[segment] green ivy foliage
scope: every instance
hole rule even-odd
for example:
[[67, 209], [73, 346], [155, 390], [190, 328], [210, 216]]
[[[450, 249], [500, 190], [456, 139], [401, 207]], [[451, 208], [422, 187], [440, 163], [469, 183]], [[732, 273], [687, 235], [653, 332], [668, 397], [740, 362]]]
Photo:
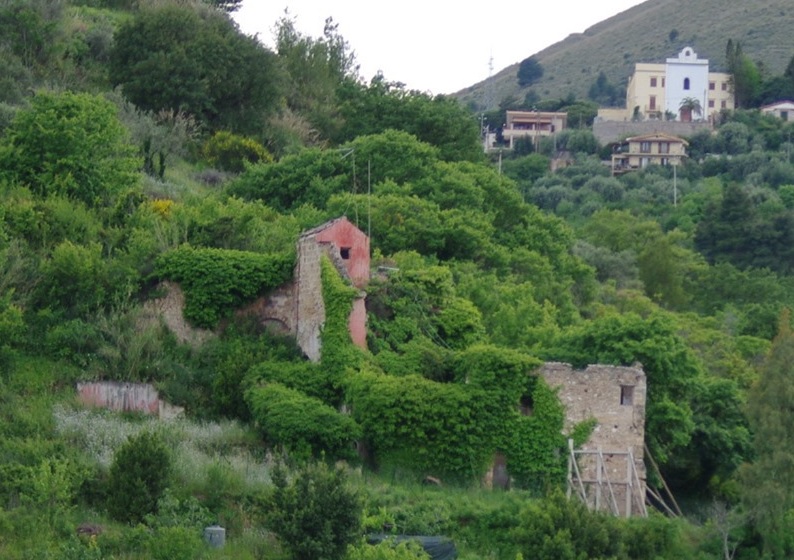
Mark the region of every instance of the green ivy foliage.
[[263, 293], [282, 284], [291, 278], [294, 262], [294, 255], [266, 255], [242, 251], [207, 248], [195, 248], [185, 245], [159, 256], [156, 262], [156, 270], [159, 277], [179, 282], [185, 292], [184, 316], [197, 327], [214, 328], [220, 319], [229, 316], [233, 309]]
[[332, 407], [297, 390], [288, 388], [278, 383], [268, 383], [249, 389], [246, 393], [246, 399], [251, 410], [251, 414], [271, 446], [281, 447], [296, 459], [305, 460], [325, 454], [330, 457], [345, 459], [355, 459], [354, 441], [359, 437], [360, 428], [350, 416], [342, 414]]
[[[195, 410], [205, 406], [217, 415], [246, 421], [250, 419], [250, 410], [244, 398], [244, 390], [252, 384], [261, 381], [275, 381], [284, 382], [282, 378], [273, 378], [259, 373], [258, 369], [269, 365], [302, 364], [302, 354], [293, 337], [274, 335], [253, 321], [236, 321], [223, 330], [219, 337], [211, 339], [203, 345], [200, 351], [196, 370], [188, 369], [188, 374], [193, 374], [194, 382], [180, 383], [174, 389], [183, 393], [186, 389], [193, 393], [189, 399], [189, 406]], [[179, 383], [176, 378], [173, 383]]]
[[[562, 482], [565, 472], [561, 452], [565, 445], [563, 430], [564, 411], [555, 393], [541, 380], [530, 373], [540, 363], [535, 359], [512, 350], [490, 346], [475, 346], [455, 356], [453, 372], [458, 381], [441, 383], [415, 375], [392, 376], [368, 368], [348, 377], [346, 394], [355, 418], [363, 428], [364, 439], [378, 464], [401, 468], [417, 474], [430, 474], [456, 481], [470, 481], [480, 478], [498, 450], [506, 455], [511, 473], [519, 486], [542, 490]], [[523, 400], [531, 402], [534, 410], [530, 416], [522, 416], [517, 405]]]
[[556, 394], [541, 377], [537, 377], [531, 394], [532, 415], [516, 417], [508, 435], [507, 458], [507, 468], [519, 487], [527, 488], [542, 494], [564, 483], [566, 472], [566, 464], [564, 450], [566, 446], [566, 439], [562, 432], [565, 415], [565, 411]]
[[270, 359], [259, 363], [251, 368], [246, 375], [245, 383], [272, 382], [277, 382], [291, 389], [295, 389], [307, 395], [327, 403], [334, 402], [338, 398], [329, 372], [319, 364], [308, 361], [304, 359], [291, 361]]
[[[332, 388], [341, 390], [341, 381], [348, 369], [357, 369], [362, 360], [362, 353], [351, 341], [348, 323], [353, 299], [358, 296], [358, 290], [345, 283], [327, 256], [323, 256], [321, 263], [321, 273], [322, 293], [325, 310], [325, 320], [321, 334], [322, 347], [320, 364], [331, 383]], [[341, 391], [337, 394], [341, 399]], [[339, 404], [338, 400], [332, 404]]]
[[438, 476], [463, 481], [471, 480], [481, 475], [491, 457], [485, 437], [481, 430], [475, 414], [479, 395], [462, 385], [434, 382], [415, 375], [397, 377], [366, 370], [357, 373], [348, 379], [346, 395], [353, 411], [353, 416], [363, 428], [364, 439], [380, 464], [401, 467], [418, 474]]

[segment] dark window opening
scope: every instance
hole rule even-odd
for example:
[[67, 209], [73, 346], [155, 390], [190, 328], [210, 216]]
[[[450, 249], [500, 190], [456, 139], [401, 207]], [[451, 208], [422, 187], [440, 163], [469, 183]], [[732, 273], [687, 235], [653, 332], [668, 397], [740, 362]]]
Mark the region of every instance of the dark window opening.
[[620, 403], [622, 405], [629, 406], [633, 406], [633, 398], [634, 386], [621, 386], [621, 390]]
[[351, 248], [349, 247], [343, 247], [341, 248], [340, 249], [340, 255], [342, 259], [346, 260], [350, 259], [350, 252]]
[[525, 395], [521, 397], [519, 404], [519, 410], [522, 416], [531, 416], [533, 413], [534, 405], [534, 401], [530, 395]]
[[688, 77], [684, 79], [683, 88], [685, 90], [689, 90], [690, 88], [690, 80]]

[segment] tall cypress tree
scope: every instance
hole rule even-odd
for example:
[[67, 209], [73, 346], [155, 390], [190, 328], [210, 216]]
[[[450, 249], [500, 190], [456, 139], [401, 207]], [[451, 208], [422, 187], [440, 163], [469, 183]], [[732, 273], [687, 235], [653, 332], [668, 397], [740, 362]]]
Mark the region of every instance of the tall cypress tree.
[[794, 510], [794, 333], [791, 328], [790, 312], [786, 310], [781, 315], [778, 334], [774, 340], [757, 383], [750, 393], [748, 400], [748, 415], [754, 435], [755, 462], [743, 471], [743, 501], [756, 524], [756, 528], [762, 537], [765, 557], [774, 558], [791, 558], [794, 551], [794, 540], [791, 536], [792, 514]]

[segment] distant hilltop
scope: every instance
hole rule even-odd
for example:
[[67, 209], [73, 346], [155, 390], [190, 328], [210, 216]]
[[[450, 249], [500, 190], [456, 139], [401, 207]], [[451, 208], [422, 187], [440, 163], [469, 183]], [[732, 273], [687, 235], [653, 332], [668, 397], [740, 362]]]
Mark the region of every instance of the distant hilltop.
[[[534, 55], [543, 68], [543, 76], [531, 86], [520, 88], [516, 77], [520, 60], [496, 73], [489, 80], [485, 79], [455, 94], [464, 104], [477, 109], [492, 110], [503, 100], [513, 98], [520, 103], [531, 91], [541, 99], [566, 97], [570, 94], [585, 100], [589, 89], [602, 71], [610, 83], [624, 89], [637, 62], [658, 62], [675, 55], [686, 45], [692, 46], [699, 55], [710, 60], [713, 70], [724, 71], [727, 39], [741, 42], [743, 50], [752, 60], [762, 62], [766, 70], [773, 74], [781, 74], [794, 53], [790, 32], [794, 25], [794, 11], [789, 0], [745, 0], [738, 2], [731, 0], [649, 0], [603, 21], [580, 33], [571, 34], [565, 39], [537, 53], [527, 52], [524, 58]], [[485, 107], [487, 98], [491, 106]]]

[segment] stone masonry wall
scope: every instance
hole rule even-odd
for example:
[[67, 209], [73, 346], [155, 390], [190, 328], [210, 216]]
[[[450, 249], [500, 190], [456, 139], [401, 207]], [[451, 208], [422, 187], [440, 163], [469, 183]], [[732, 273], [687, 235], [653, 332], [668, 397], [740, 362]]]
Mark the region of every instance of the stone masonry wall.
[[296, 336], [298, 344], [311, 361], [319, 361], [321, 354], [321, 328], [325, 321], [325, 308], [322, 295], [321, 266], [322, 257], [325, 252], [322, 246], [312, 237], [300, 239], [298, 247], [298, 258], [295, 275], [296, 293]]
[[[581, 448], [587, 451], [601, 451], [607, 476], [612, 483], [622, 485], [614, 488], [619, 508], [624, 514], [625, 494], [625, 484], [629, 468], [627, 451], [631, 450], [636, 471], [642, 485], [638, 492], [639, 496], [644, 497], [644, 485], [646, 477], [644, 462], [644, 439], [646, 396], [646, 378], [641, 366], [624, 367], [603, 365], [590, 365], [583, 370], [575, 370], [571, 365], [562, 363], [546, 363], [538, 371], [550, 386], [558, 390], [558, 396], [566, 411], [566, 432], [576, 424], [594, 417], [597, 423], [589, 439]], [[580, 471], [583, 479], [594, 480], [598, 479], [596, 455], [581, 455], [579, 462]]]
[[601, 144], [606, 144], [619, 141], [627, 137], [660, 132], [680, 137], [689, 137], [701, 130], [712, 130], [711, 124], [705, 121], [697, 122], [663, 121], [659, 120], [650, 120], [646, 121], [597, 121], [593, 123], [593, 134]]

